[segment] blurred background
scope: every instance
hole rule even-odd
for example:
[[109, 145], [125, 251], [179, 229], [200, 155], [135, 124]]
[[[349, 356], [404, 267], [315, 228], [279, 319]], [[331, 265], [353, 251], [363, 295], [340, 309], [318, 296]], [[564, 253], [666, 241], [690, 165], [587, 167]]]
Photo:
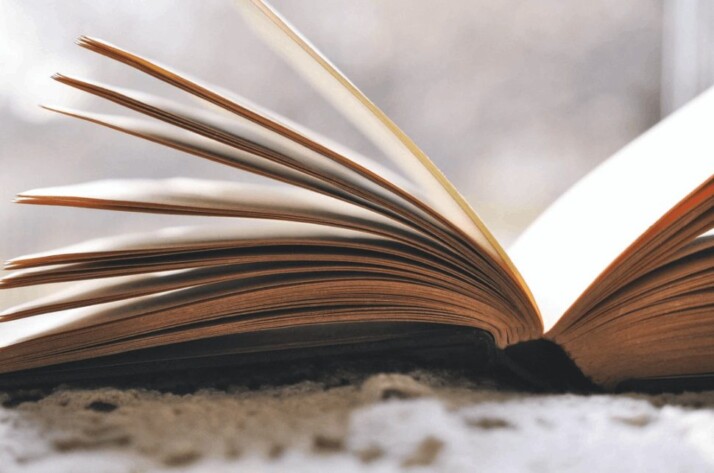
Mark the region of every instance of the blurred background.
[[[593, 0], [589, 2], [454, 0], [435, 2], [428, 0], [276, 0], [272, 3], [426, 151], [463, 193], [506, 246], [545, 208], [583, 174], [707, 86], [714, 73], [712, 21], [714, 12], [708, 1]], [[101, 110], [115, 109], [66, 89], [48, 78], [57, 71], [171, 96], [178, 95], [159, 82], [74, 46], [74, 39], [82, 34], [99, 37], [231, 90], [379, 159], [361, 137], [252, 34], [229, 0], [74, 0], [0, 0], [0, 226], [0, 259], [95, 237], [187, 222], [180, 217], [149, 216], [12, 205], [13, 195], [26, 189], [115, 177], [163, 177], [180, 176], [248, 180], [242, 173], [89, 124], [56, 116], [37, 107], [40, 102]]]

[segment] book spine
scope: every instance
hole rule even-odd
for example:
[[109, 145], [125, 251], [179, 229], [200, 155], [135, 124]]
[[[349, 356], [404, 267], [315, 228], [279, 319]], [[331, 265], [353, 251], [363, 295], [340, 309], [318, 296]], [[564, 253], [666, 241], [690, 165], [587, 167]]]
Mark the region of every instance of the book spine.
[[588, 393], [602, 392], [602, 388], [595, 384], [586, 376], [582, 372], [564, 350], [554, 342], [544, 339], [538, 339], [512, 345], [501, 351], [498, 357], [497, 364], [501, 372], [497, 376], [507, 379], [521, 389], [525, 389], [535, 392], [565, 392]]

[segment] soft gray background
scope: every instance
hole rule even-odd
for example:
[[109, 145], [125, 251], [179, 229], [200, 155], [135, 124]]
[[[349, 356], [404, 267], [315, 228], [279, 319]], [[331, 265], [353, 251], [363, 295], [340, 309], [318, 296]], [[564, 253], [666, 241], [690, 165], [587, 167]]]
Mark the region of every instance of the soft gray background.
[[[655, 0], [578, 2], [454, 0], [444, 2], [406, 0], [372, 1], [330, 0], [274, 1], [275, 5], [418, 143], [448, 175], [505, 244], [509, 243], [541, 210], [590, 169], [659, 119], [662, 5]], [[15, 193], [31, 188], [80, 182], [99, 178], [185, 176], [244, 179], [246, 175], [89, 124], [55, 116], [36, 107], [39, 102], [102, 110], [114, 110], [51, 81], [48, 76], [57, 71], [174, 96], [178, 95], [159, 82], [74, 46], [74, 39], [81, 34], [93, 35], [146, 55], [241, 94], [343, 142], [375, 155], [356, 133], [252, 34], [229, 0], [78, 1], [0, 0], [0, 225], [0, 258], [4, 259], [92, 237], [183, 222], [180, 217], [148, 216], [55, 208], [25, 207], [9, 204]]]

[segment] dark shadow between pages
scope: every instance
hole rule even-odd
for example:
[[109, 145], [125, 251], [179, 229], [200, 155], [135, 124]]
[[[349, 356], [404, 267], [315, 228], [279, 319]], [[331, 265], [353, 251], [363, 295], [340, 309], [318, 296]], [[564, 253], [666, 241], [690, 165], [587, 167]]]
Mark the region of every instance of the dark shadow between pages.
[[[563, 349], [555, 343], [542, 339], [519, 343], [502, 350], [497, 348], [491, 335], [483, 331], [464, 327], [423, 323], [354, 323], [317, 325], [217, 337], [132, 351], [119, 354], [0, 375], [0, 390], [35, 388], [51, 389], [59, 385], [83, 387], [113, 386], [120, 387], [139, 387], [179, 392], [187, 392], [206, 387], [246, 386], [250, 388], [281, 385], [310, 380], [342, 379], [347, 372], [350, 383], [381, 372], [411, 372], [417, 370], [439, 370], [478, 381], [489, 380], [499, 388], [537, 393], [596, 393], [604, 391], [583, 374]], [[685, 380], [678, 378], [674, 380], [634, 380], [619, 384], [617, 391], [655, 392], [712, 389], [712, 378]]]

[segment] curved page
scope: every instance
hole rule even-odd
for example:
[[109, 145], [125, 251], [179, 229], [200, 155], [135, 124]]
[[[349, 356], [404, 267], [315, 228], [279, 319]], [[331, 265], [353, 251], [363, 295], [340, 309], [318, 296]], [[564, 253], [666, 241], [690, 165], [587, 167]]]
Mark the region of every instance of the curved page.
[[558, 200], [534, 222], [510, 249], [509, 253], [528, 283], [540, 308], [546, 330], [550, 329], [564, 313], [598, 276], [603, 271], [644, 232], [664, 214], [714, 174], [714, 89], [710, 89], [692, 102], [645, 133], [586, 176]]
[[265, 2], [261, 0], [241, 0], [236, 2], [248, 21], [265, 40], [278, 53], [340, 112], [395, 163], [403, 173], [420, 186], [430, 198], [430, 204], [500, 263], [518, 277], [507, 256], [470, 206], [443, 174], [417, 145], [301, 34]]

